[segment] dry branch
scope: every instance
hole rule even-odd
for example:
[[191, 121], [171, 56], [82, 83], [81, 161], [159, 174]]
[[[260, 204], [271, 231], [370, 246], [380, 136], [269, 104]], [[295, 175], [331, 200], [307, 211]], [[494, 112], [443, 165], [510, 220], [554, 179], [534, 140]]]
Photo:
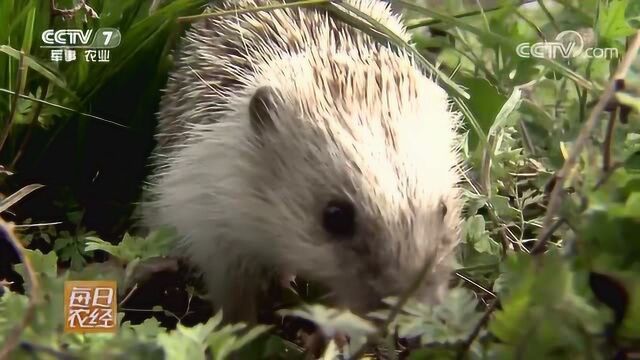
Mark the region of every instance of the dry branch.
[[551, 236], [546, 236], [552, 223], [553, 217], [558, 210], [561, 203], [562, 194], [567, 176], [574, 168], [581, 152], [598, 122], [600, 116], [615, 93], [616, 85], [619, 79], [623, 79], [626, 75], [631, 65], [638, 55], [640, 47], [640, 31], [638, 31], [631, 42], [624, 57], [620, 63], [615, 73], [609, 82], [605, 90], [592, 110], [589, 117], [582, 127], [569, 156], [562, 167], [557, 174], [557, 181], [551, 193], [547, 210], [537, 242], [531, 252], [535, 254], [542, 253]]

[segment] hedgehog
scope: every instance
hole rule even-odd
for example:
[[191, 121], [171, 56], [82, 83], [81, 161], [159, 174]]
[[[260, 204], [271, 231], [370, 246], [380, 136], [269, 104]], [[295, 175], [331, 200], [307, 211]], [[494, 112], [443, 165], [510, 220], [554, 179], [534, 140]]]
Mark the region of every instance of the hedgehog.
[[[152, 158], [156, 169], [150, 179], [143, 215], [149, 227], [171, 226], [181, 237], [176, 248], [201, 273], [209, 297], [216, 308], [221, 308], [226, 321], [256, 322], [259, 297], [271, 280], [294, 275], [327, 287], [329, 303], [361, 315], [379, 308], [385, 298], [408, 292], [422, 268], [428, 270], [413, 293], [417, 300], [431, 304], [439, 302], [447, 289], [459, 236], [462, 201], [460, 189], [459, 120], [448, 95], [407, 49], [377, 39], [339, 20], [327, 8], [289, 7], [275, 10], [236, 13], [231, 16], [210, 17], [195, 23], [183, 36], [159, 106], [155, 148]], [[410, 44], [411, 40], [400, 15], [391, 10], [389, 4], [378, 0], [345, 0]], [[272, 0], [233, 0], [222, 3], [216, 10], [232, 10], [279, 3]]]

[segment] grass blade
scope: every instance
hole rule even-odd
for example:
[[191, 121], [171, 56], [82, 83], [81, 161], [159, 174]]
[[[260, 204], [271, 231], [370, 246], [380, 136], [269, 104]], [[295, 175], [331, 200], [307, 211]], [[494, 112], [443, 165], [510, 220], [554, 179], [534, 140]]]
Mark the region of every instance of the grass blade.
[[[45, 105], [60, 109], [67, 111], [72, 112], [76, 114], [94, 119], [120, 127], [124, 128], [128, 128], [127, 126], [107, 119], [90, 114], [78, 111], [61, 105], [52, 103], [47, 101], [20, 94], [19, 97], [25, 99], [27, 99], [34, 102], [41, 103]], [[15, 95], [15, 92], [7, 89], [0, 88], [0, 92], [2, 92]]]
[[4, 199], [0, 203], [0, 213], [2, 213], [12, 206], [19, 202], [22, 199], [27, 196], [34, 191], [44, 187], [44, 185], [38, 184], [32, 184], [26, 186]]
[[[25, 64], [26, 65], [46, 78], [54, 84], [72, 94], [73, 94], [72, 90], [67, 87], [65, 81], [34, 58], [30, 56], [25, 54], [24, 56]], [[18, 60], [20, 59], [20, 51], [6, 45], [0, 45], [0, 52], [4, 53]]]

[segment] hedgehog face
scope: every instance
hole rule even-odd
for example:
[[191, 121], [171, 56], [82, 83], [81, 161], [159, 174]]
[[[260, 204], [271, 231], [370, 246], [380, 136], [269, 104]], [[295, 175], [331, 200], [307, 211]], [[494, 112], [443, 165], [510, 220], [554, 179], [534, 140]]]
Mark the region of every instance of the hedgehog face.
[[[317, 99], [305, 86], [304, 78], [286, 85], [258, 88], [249, 105], [251, 129], [260, 151], [256, 151], [256, 192], [271, 210], [261, 222], [265, 225], [259, 235], [269, 237], [269, 258], [278, 259], [276, 265], [310, 280], [320, 281], [332, 290], [336, 302], [357, 311], [372, 310], [385, 296], [399, 295], [410, 286], [424, 265], [428, 264], [427, 274], [416, 294], [422, 300], [431, 302], [438, 299], [448, 279], [452, 249], [457, 242], [461, 202], [456, 185], [459, 178], [455, 145], [456, 116], [451, 113], [444, 91], [409, 67], [403, 74], [396, 71], [398, 65], [382, 70], [379, 63], [371, 70], [363, 66], [362, 81], [366, 84], [378, 84], [380, 88], [370, 88], [367, 97], [359, 93], [358, 84], [329, 83], [323, 88], [343, 92], [331, 98]], [[395, 71], [388, 80], [379, 75], [385, 71]]]

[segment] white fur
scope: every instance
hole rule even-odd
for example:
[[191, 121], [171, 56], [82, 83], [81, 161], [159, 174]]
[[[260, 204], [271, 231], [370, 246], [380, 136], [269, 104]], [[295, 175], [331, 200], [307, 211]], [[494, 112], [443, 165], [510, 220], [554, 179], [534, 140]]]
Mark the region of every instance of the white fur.
[[[156, 161], [158, 169], [151, 181], [149, 198], [144, 205], [145, 220], [150, 226], [171, 225], [183, 236], [182, 250], [202, 270], [213, 301], [243, 321], [255, 315], [254, 310], [241, 309], [244, 305], [253, 306], [252, 300], [268, 273], [290, 271], [331, 285], [339, 302], [355, 308], [371, 301], [368, 296], [401, 292], [426, 260], [433, 261], [433, 272], [427, 280], [423, 298], [437, 297], [446, 281], [451, 251], [457, 242], [460, 208], [457, 135], [458, 115], [452, 112], [446, 93], [421, 71], [408, 53], [376, 44], [369, 36], [337, 22], [323, 12], [312, 9], [289, 9], [214, 19], [188, 32], [161, 106]], [[356, 204], [364, 235], [364, 254], [330, 240], [318, 224], [324, 202], [336, 196], [347, 196]], [[272, 114], [276, 120], [264, 151], [255, 142], [249, 119], [249, 102], [257, 89], [266, 85], [278, 90], [280, 106]], [[386, 4], [376, 0], [351, 0], [347, 1], [379, 21], [405, 40], [409, 39], [400, 19], [391, 13]], [[445, 222], [438, 217], [441, 200], [450, 207]], [[380, 273], [370, 278], [362, 275], [368, 267]], [[238, 4], [245, 6], [256, 3], [246, 1]]]

